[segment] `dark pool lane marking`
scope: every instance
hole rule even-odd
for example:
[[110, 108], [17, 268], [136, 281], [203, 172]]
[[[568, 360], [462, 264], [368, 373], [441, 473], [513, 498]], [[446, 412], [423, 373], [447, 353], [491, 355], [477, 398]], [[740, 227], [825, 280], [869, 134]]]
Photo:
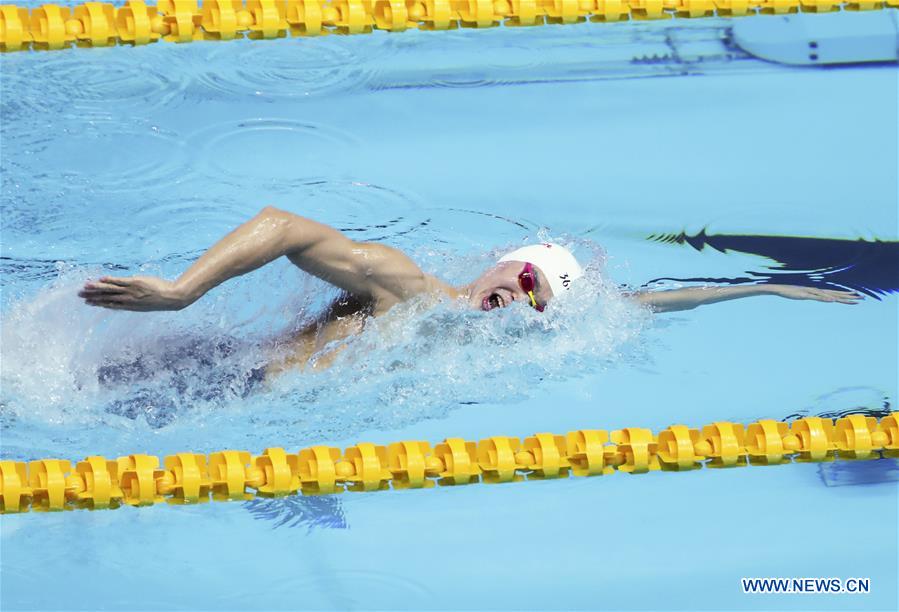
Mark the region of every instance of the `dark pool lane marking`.
[[706, 234], [705, 229], [692, 236], [685, 233], [649, 235], [648, 240], [669, 244], [688, 245], [699, 251], [709, 247], [726, 254], [732, 251], [764, 257], [775, 261], [776, 265], [764, 266], [767, 271], [746, 271], [749, 277], [726, 278], [697, 277], [693, 278], [678, 278], [666, 277], [654, 279], [647, 284], [663, 280], [686, 282], [708, 282], [732, 284], [755, 283], [777, 283], [831, 289], [850, 289], [877, 299], [882, 295], [899, 292], [899, 242], [861, 239], [853, 240], [809, 237], [760, 235]]

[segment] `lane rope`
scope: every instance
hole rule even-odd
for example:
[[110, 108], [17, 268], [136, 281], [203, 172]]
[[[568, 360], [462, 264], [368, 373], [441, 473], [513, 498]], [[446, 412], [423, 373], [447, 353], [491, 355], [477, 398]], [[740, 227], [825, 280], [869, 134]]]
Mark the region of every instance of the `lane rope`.
[[825, 13], [839, 11], [863, 11], [899, 7], [899, 0], [854, 0], [843, 2], [832, 0], [205, 0], [201, 6], [197, 0], [162, 0], [154, 6], [139, 0], [128, 0], [120, 7], [101, 2], [88, 2], [72, 7], [46, 4], [30, 10], [14, 5], [0, 5], [0, 51], [39, 50], [58, 50], [75, 47], [139, 46], [162, 41], [181, 43], [201, 40], [272, 39], [288, 36], [318, 36], [330, 34], [360, 34], [380, 30], [400, 32], [410, 29], [445, 30], [461, 27], [486, 28], [502, 25], [513, 27], [590, 22], [609, 22], [679, 18], [736, 17], [760, 14], [782, 15], [800, 12]]
[[258, 457], [241, 450], [226, 450], [209, 454], [181, 453], [160, 458], [136, 453], [113, 460], [91, 455], [73, 465], [70, 460], [44, 459], [28, 462], [0, 461], [0, 512], [5, 513], [146, 506], [159, 503], [186, 504], [302, 494], [315, 495], [360, 491], [397, 490], [482, 483], [491, 484], [620, 473], [643, 474], [652, 471], [679, 471], [841, 460], [873, 460], [899, 456], [899, 411], [878, 419], [857, 413], [834, 420], [817, 417], [802, 418], [790, 423], [762, 419], [747, 425], [720, 421], [697, 429], [675, 424], [656, 434], [648, 429], [580, 430], [561, 435], [541, 433], [522, 439], [499, 435], [475, 442], [451, 437], [433, 446], [423, 441], [404, 441], [386, 445], [360, 443], [342, 450], [320, 444], [290, 454], [282, 448], [267, 448]]

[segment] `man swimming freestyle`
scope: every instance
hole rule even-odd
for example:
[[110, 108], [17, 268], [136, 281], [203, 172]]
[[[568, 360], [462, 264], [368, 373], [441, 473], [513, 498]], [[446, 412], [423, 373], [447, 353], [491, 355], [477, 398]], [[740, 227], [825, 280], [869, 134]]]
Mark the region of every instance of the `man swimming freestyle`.
[[[354, 241], [330, 226], [269, 206], [214, 245], [174, 282], [146, 275], [127, 278], [103, 276], [97, 281], [87, 281], [79, 294], [88, 305], [120, 310], [141, 311], [179, 310], [187, 307], [217, 285], [285, 256], [300, 269], [344, 290], [316, 322], [294, 334], [295, 355], [281, 366], [305, 364], [313, 354], [332, 341], [340, 340], [361, 331], [367, 318], [382, 315], [395, 305], [421, 294], [450, 297], [478, 310], [488, 311], [521, 302], [542, 312], [553, 297], [565, 291], [585, 273], [572, 254], [562, 246], [544, 243], [524, 247], [502, 256], [496, 264], [466, 286], [454, 287], [423, 271], [404, 253], [387, 245]], [[863, 297], [853, 292], [774, 284], [721, 287], [700, 287], [651, 292], [637, 291], [627, 296], [656, 312], [688, 310], [701, 305], [759, 295], [775, 295], [792, 299], [854, 304]]]

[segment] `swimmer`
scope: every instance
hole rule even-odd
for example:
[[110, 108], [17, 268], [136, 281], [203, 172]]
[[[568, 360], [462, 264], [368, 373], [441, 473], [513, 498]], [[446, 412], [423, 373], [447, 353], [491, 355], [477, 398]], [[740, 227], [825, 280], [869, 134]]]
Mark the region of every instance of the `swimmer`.
[[[517, 249], [501, 257], [495, 265], [468, 284], [458, 288], [422, 271], [405, 253], [384, 244], [356, 242], [330, 226], [269, 206], [214, 245], [174, 282], [151, 276], [109, 277], [87, 282], [78, 294], [89, 305], [111, 309], [135, 311], [182, 310], [224, 281], [249, 272], [283, 256], [301, 269], [344, 291], [317, 320], [291, 337], [292, 356], [274, 370], [304, 364], [327, 344], [362, 331], [365, 319], [386, 313], [392, 306], [424, 293], [448, 297], [485, 312], [520, 302], [542, 312], [553, 297], [567, 291], [585, 272], [566, 248], [553, 244], [536, 244]], [[656, 313], [689, 310], [702, 305], [760, 295], [773, 295], [791, 299], [853, 304], [863, 298], [858, 293], [779, 284], [720, 287], [700, 287], [651, 292], [637, 291], [626, 295]]]

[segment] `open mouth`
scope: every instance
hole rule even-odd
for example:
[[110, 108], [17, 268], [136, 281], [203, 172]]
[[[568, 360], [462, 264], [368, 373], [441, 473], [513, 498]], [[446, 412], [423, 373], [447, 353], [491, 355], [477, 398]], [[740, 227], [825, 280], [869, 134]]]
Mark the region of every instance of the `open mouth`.
[[504, 299], [497, 293], [493, 293], [483, 299], [482, 304], [482, 309], [486, 311], [491, 310], [495, 308], [505, 307], [506, 303]]

